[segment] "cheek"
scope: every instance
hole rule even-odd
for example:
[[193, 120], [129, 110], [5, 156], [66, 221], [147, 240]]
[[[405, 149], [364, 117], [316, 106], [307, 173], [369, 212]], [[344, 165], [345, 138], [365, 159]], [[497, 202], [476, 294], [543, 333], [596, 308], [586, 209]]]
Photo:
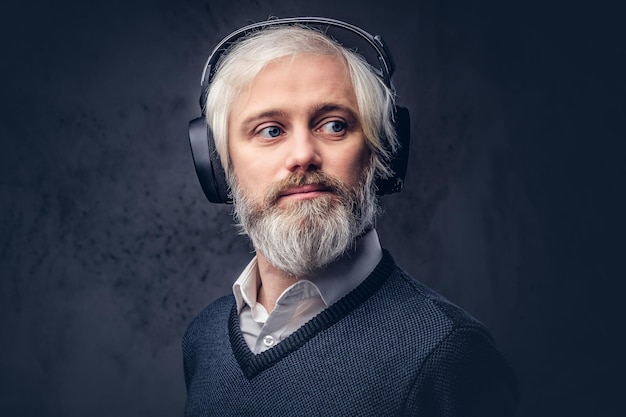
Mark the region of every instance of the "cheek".
[[341, 166], [348, 172], [345, 172], [345, 178], [349, 179], [352, 186], [357, 185], [361, 180], [366, 168], [370, 162], [370, 149], [365, 145], [354, 152], [352, 157], [346, 159], [341, 162]]
[[256, 160], [256, 161], [245, 164], [239, 162], [238, 160], [237, 163], [232, 162], [233, 171], [237, 180], [240, 189], [243, 194], [257, 202], [262, 201], [264, 194], [268, 187], [270, 182], [264, 169], [264, 165]]

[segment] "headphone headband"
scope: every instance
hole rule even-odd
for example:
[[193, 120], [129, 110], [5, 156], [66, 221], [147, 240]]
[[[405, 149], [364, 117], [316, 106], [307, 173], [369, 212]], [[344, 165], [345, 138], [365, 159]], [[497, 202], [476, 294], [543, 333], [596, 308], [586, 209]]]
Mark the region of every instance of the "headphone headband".
[[390, 89], [394, 91], [391, 78], [395, 70], [395, 64], [386, 44], [380, 35], [373, 35], [363, 29], [348, 23], [334, 19], [322, 17], [294, 17], [290, 18], [278, 18], [252, 24], [243, 27], [235, 31], [223, 38], [213, 50], [208, 58], [203, 70], [201, 80], [201, 92], [200, 103], [203, 114], [206, 94], [216, 72], [217, 65], [223, 54], [227, 52], [230, 47], [242, 38], [257, 30], [275, 26], [296, 25], [300, 24], [304, 26], [318, 25], [324, 27], [329, 27], [338, 28], [359, 36], [359, 38], [365, 40], [370, 47], [375, 51], [379, 62], [379, 67], [372, 65], [372, 68]]

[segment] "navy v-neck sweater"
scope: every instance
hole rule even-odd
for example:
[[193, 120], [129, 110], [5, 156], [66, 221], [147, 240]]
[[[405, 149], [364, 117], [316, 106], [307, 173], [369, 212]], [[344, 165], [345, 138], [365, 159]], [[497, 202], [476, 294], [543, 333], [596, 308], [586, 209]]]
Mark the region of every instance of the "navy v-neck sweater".
[[485, 327], [459, 308], [412, 278], [397, 266], [385, 250], [382, 260], [368, 278], [350, 293], [315, 317], [273, 348], [257, 355], [250, 351], [240, 331], [234, 296], [230, 295], [217, 300], [196, 317], [187, 330], [183, 340], [184, 371], [188, 394], [185, 416], [392, 416], [401, 415], [438, 416], [514, 416], [517, 399], [515, 381], [510, 368], [499, 352]]

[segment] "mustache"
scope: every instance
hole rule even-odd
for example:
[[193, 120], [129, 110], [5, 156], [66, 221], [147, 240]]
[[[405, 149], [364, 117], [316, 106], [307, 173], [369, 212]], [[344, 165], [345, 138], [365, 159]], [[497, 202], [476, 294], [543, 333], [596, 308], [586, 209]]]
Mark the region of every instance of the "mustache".
[[291, 173], [285, 178], [273, 184], [268, 190], [265, 197], [265, 205], [271, 205], [276, 203], [280, 196], [292, 188], [313, 185], [317, 185], [326, 189], [330, 192], [342, 197], [349, 195], [349, 190], [341, 181], [331, 176], [320, 171], [313, 171], [305, 173]]

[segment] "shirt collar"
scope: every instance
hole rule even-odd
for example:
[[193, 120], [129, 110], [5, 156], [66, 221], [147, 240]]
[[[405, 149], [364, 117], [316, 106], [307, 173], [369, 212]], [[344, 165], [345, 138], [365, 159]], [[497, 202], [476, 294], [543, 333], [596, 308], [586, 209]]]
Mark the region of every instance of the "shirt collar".
[[256, 305], [257, 293], [260, 286], [260, 279], [258, 279], [257, 257], [255, 255], [242, 272], [233, 285], [232, 291], [235, 297], [238, 312], [240, 313], [245, 304], [252, 308]]
[[[382, 251], [376, 230], [372, 229], [356, 241], [355, 247], [349, 250], [338, 260], [330, 264], [324, 269], [305, 280], [300, 280], [294, 283], [295, 286], [300, 282], [309, 282], [318, 290], [321, 297], [327, 307], [333, 304], [355, 288], [368, 277], [382, 258]], [[252, 308], [256, 307], [257, 293], [261, 283], [258, 275], [257, 260], [256, 255], [242, 272], [233, 285], [233, 292], [239, 313], [246, 304]], [[279, 300], [288, 293], [293, 286], [287, 289], [279, 298]]]

